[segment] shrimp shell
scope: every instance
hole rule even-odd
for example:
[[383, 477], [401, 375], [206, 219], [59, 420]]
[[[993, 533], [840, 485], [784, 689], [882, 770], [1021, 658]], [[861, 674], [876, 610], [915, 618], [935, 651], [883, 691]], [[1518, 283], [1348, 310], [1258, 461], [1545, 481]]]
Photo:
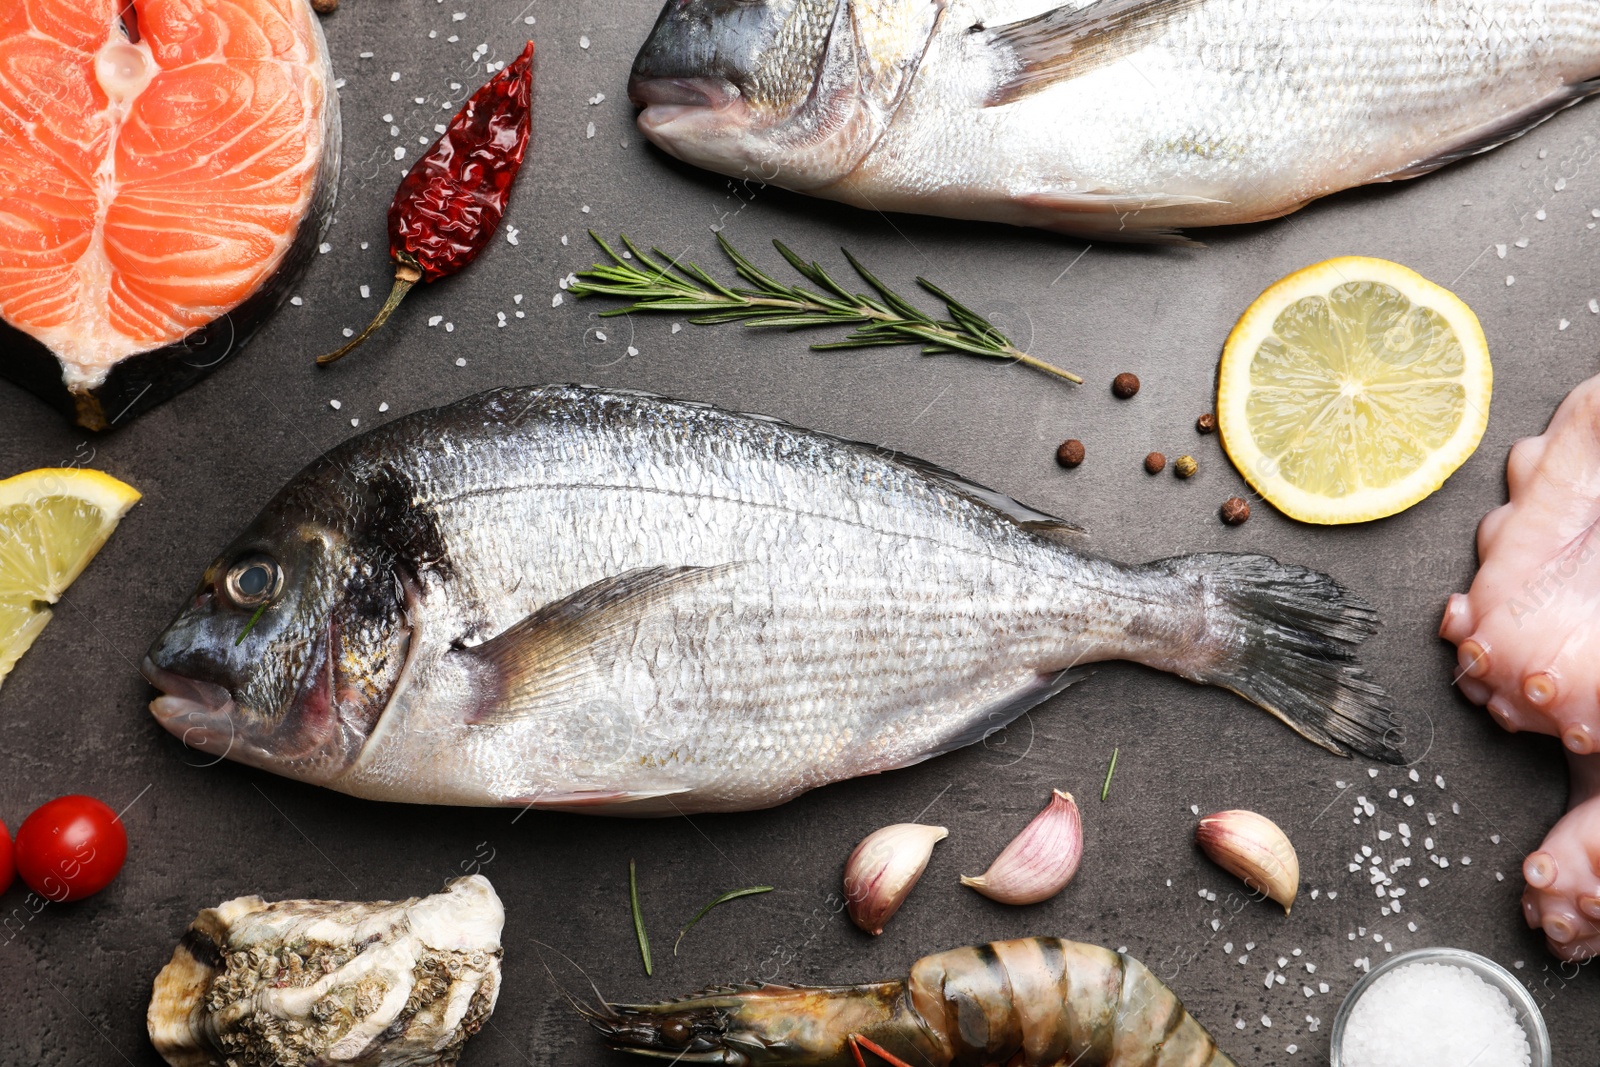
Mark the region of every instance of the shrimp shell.
[[1099, 947], [1058, 939], [1037, 937], [959, 948], [919, 959], [904, 980], [838, 987], [739, 986], [721, 988], [668, 1003], [649, 1005], [602, 1005], [585, 1013], [615, 1048], [652, 1057], [736, 1067], [854, 1067], [859, 1055], [924, 1067], [1234, 1067], [1209, 1034], [1163, 983], [1135, 958]]

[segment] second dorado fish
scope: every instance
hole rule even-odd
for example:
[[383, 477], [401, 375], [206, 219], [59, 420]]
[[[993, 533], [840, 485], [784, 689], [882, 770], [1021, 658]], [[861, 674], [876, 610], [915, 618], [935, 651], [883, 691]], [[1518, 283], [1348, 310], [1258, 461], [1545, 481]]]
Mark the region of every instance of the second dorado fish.
[[1413, 177], [1501, 144], [1600, 88], [1600, 3], [1590, 0], [972, 0], [669, 0], [634, 65], [630, 87], [643, 133], [664, 150], [697, 166], [866, 208], [1015, 223], [1110, 239], [1159, 240], [1178, 228], [1252, 222], [1288, 214], [1317, 198], [1354, 186]]
[[1241, 693], [1325, 748], [1396, 761], [1398, 735], [1379, 688], [1353, 663], [1355, 646], [1373, 631], [1374, 611], [1325, 575], [1257, 555], [1199, 554], [1130, 567], [1071, 548], [1075, 528], [927, 463], [764, 418], [641, 394], [572, 387], [501, 389], [400, 419], [339, 446], [298, 474], [208, 569], [189, 604], [151, 649], [143, 671], [163, 693], [150, 707], [165, 727], [195, 748], [366, 798], [457, 805], [527, 805], [631, 815], [766, 808], [827, 782], [906, 766], [978, 740], [1069, 685], [1083, 663], [1126, 658]]

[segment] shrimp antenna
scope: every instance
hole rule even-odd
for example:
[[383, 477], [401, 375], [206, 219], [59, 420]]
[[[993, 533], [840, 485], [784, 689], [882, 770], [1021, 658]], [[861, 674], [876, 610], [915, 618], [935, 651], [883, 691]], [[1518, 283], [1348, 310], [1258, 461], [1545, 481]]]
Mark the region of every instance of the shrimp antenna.
[[578, 972], [590, 986], [595, 997], [596, 1005], [592, 1007], [581, 1001], [560, 982], [541, 953], [541, 963], [558, 991], [581, 1016], [593, 1022], [609, 1022], [618, 1019], [617, 1015], [592, 979], [584, 969], [562, 951], [548, 944], [533, 938], [534, 943], [557, 954]]

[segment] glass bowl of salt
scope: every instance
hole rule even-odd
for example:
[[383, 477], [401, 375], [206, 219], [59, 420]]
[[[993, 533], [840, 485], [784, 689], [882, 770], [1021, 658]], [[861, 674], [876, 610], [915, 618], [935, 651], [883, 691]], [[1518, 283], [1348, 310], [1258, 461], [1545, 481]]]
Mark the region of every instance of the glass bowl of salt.
[[1551, 1067], [1552, 1058], [1548, 1033], [1538, 1006], [1527, 989], [1513, 974], [1486, 957], [1463, 950], [1441, 947], [1411, 951], [1387, 959], [1361, 978], [1346, 997], [1335, 1018], [1331, 1034], [1331, 1067], [1461, 1067]]

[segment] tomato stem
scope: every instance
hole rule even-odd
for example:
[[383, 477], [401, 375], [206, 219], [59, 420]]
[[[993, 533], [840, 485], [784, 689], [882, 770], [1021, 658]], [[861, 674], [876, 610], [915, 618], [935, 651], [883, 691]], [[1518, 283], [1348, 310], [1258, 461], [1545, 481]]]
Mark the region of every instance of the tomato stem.
[[340, 349], [317, 358], [316, 363], [320, 366], [327, 366], [337, 361], [359, 346], [384, 325], [414, 285], [423, 279], [423, 274], [416, 260], [406, 253], [398, 253], [394, 285], [384, 304], [366, 328]]

